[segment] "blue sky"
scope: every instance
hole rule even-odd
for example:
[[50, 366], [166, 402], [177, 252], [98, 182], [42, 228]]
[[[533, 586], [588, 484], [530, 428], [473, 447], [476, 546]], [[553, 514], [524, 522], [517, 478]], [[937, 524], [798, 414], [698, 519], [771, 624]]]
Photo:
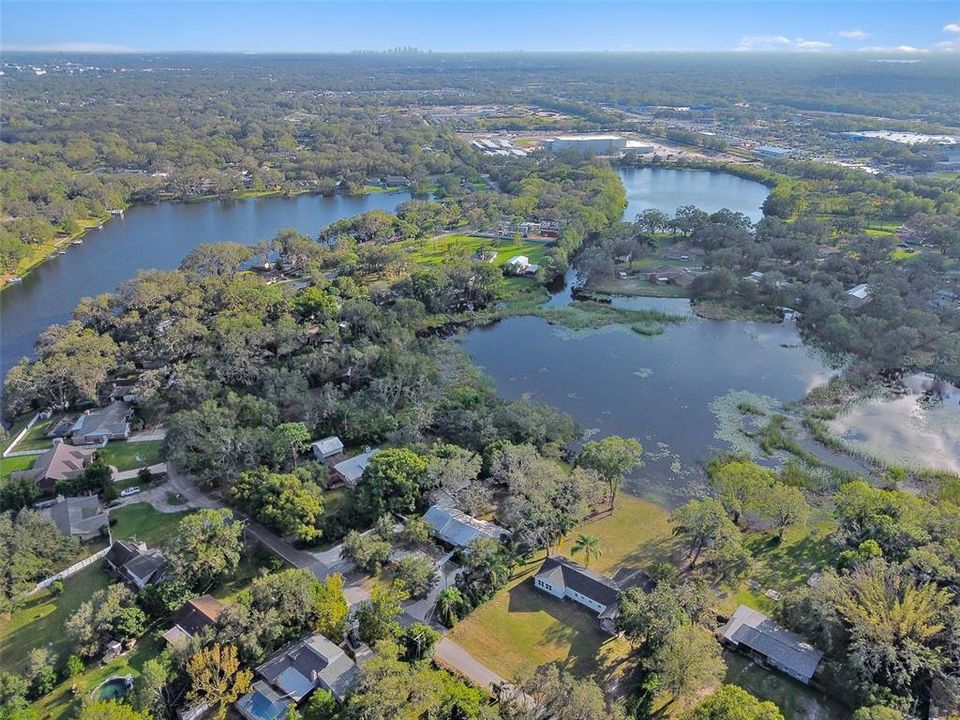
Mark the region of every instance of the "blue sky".
[[746, 0], [601, 1], [579, 0], [504, 2], [497, 0], [394, 0], [390, 3], [372, 0], [279, 2], [170, 0], [159, 2], [135, 0], [115, 2], [3, 0], [1, 42], [3, 49], [292, 52], [343, 52], [358, 49], [382, 50], [404, 45], [435, 51], [569, 50], [574, 51], [719, 50], [803, 52], [882, 50], [911, 54], [960, 50], [960, 0], [942, 2], [865, 0], [856, 1]]

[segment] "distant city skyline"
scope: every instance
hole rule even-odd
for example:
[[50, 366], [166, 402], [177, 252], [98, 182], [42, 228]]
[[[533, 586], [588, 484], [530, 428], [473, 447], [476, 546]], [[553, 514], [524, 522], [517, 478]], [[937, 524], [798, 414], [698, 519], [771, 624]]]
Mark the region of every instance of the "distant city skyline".
[[108, 2], [7, 0], [3, 3], [0, 45], [6, 51], [115, 52], [152, 52], [175, 51], [320, 53], [412, 47], [433, 52], [532, 51], [669, 51], [884, 52], [908, 55], [960, 52], [960, 6], [959, 2], [819, 1], [677, 0], [670, 2], [589, 1], [577, 0], [511, 2], [475, 0], [436, 2], [421, 0], [330, 2], [324, 0], [262, 3], [240, 0], [230, 2], [185, 0]]

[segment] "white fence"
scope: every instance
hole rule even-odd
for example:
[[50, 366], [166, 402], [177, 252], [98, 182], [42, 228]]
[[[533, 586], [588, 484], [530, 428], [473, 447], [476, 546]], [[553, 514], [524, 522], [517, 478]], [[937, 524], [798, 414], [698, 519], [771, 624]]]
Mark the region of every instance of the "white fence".
[[80, 571], [105, 556], [109, 552], [110, 548], [109, 546], [100, 551], [77, 562], [64, 570], [41, 581], [27, 594], [31, 595], [51, 585], [54, 581], [66, 578]]
[[15, 437], [2, 454], [3, 458], [18, 456], [41, 454], [46, 450], [37, 451], [26, 451], [14, 452], [15, 447], [30, 430], [40, 417], [38, 412], [28, 423], [22, 431]]

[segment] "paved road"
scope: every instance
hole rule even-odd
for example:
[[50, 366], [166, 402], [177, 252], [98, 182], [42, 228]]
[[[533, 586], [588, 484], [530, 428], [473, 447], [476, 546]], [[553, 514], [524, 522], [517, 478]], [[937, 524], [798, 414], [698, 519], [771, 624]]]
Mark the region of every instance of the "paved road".
[[[245, 521], [246, 532], [294, 567], [309, 570], [319, 579], [323, 579], [331, 572], [349, 570], [346, 563], [339, 560], [339, 545], [321, 553], [312, 553], [298, 549], [269, 530], [247, 518], [236, 515]], [[150, 491], [125, 499], [131, 502], [147, 501], [163, 512], [181, 511], [190, 508], [213, 508], [222, 507], [222, 503], [201, 490], [190, 480], [170, 466], [168, 470], [168, 481]], [[511, 687], [502, 677], [475, 659], [464, 648], [445, 636], [438, 644], [435, 656], [438, 662], [480, 686], [490, 689], [495, 685]], [[368, 598], [369, 594], [361, 579], [354, 578], [345, 584], [345, 591], [351, 606]], [[160, 499], [159, 492], [165, 497], [168, 492], [179, 494], [185, 499], [185, 503], [168, 510]], [[424, 609], [417, 604], [412, 605], [413, 614], [406, 612], [401, 620], [405, 625], [411, 622], [426, 619]], [[447, 582], [452, 582], [456, 573], [455, 569], [445, 578]], [[449, 559], [448, 554], [439, 565], [444, 567]]]

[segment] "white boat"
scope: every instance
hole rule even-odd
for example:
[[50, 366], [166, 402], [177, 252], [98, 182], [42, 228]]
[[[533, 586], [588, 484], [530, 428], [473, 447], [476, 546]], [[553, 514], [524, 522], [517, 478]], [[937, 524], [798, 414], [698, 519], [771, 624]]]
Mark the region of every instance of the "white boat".
[[72, 243], [74, 245], [79, 245], [83, 244], [83, 240], [78, 238], [78, 239], [73, 240]]

